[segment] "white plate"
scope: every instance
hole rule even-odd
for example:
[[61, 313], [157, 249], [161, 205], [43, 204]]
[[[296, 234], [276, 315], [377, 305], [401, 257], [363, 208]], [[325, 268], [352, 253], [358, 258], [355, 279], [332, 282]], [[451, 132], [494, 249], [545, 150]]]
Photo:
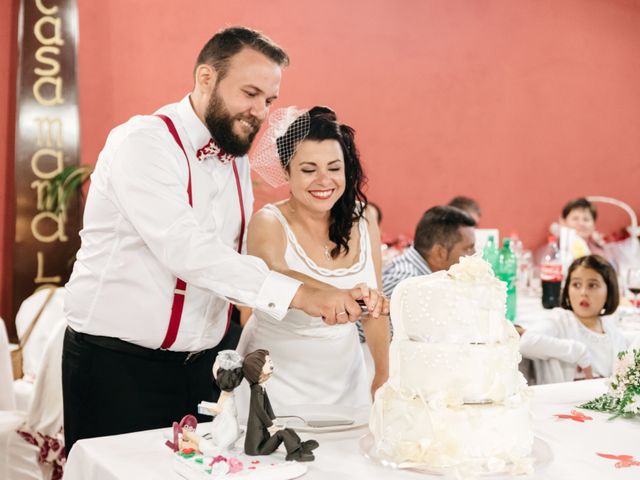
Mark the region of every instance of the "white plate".
[[[374, 437], [370, 432], [359, 439], [359, 444], [360, 450], [364, 457], [380, 465], [388, 468], [408, 470], [431, 475], [445, 475], [452, 472], [453, 468], [437, 468], [424, 465], [413, 465], [405, 467], [398, 464], [383, 454], [376, 451]], [[553, 454], [549, 445], [539, 437], [535, 437], [533, 442], [532, 455], [534, 459], [534, 468], [536, 472], [551, 462], [553, 458]], [[495, 478], [513, 478], [512, 476], [508, 476], [506, 472], [486, 473], [479, 474], [484, 477]]]
[[[359, 409], [342, 406], [330, 405], [297, 405], [295, 406], [286, 406], [280, 407], [275, 411], [278, 424], [303, 432], [331, 432], [347, 430], [361, 427], [368, 424], [370, 409], [365, 407]], [[300, 420], [295, 418], [278, 418], [290, 415], [300, 416], [308, 421], [318, 420], [327, 421], [338, 421], [353, 420], [353, 423], [348, 425], [336, 425], [321, 427], [312, 427], [307, 425]]]

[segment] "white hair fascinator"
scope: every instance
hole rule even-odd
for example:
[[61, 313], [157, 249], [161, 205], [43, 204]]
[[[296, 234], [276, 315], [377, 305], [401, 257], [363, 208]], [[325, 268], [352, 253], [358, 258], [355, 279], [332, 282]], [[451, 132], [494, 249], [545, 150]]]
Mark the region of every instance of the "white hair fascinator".
[[220, 368], [226, 370], [230, 370], [242, 367], [243, 363], [243, 358], [240, 354], [233, 350], [224, 350], [219, 352], [216, 358], [214, 365], [213, 370], [216, 371]]
[[251, 158], [252, 169], [257, 173], [272, 187], [276, 188], [288, 183], [284, 171], [294, 155], [298, 144], [308, 135], [310, 127], [310, 117], [308, 111], [294, 106], [274, 110], [269, 116], [267, 129], [260, 139]]

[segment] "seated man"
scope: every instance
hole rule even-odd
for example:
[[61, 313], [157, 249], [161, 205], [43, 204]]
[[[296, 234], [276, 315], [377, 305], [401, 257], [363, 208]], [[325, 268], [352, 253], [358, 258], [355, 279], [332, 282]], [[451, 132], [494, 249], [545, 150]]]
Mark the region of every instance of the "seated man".
[[[403, 253], [393, 257], [387, 265], [383, 264], [382, 277], [384, 296], [390, 297], [397, 284], [404, 279], [447, 269], [452, 265], [458, 262], [460, 257], [475, 254], [475, 235], [474, 228], [477, 222], [468, 214], [459, 208], [448, 206], [435, 206], [425, 212], [417, 226], [413, 244], [404, 249]], [[361, 344], [366, 342], [360, 320], [356, 322]], [[393, 328], [390, 322], [391, 333]]]
[[409, 246], [401, 255], [396, 258], [382, 271], [384, 296], [390, 296], [398, 283], [404, 279], [447, 269], [458, 261], [461, 256], [472, 255], [475, 251], [475, 230], [476, 222], [470, 215], [458, 208], [449, 206], [436, 206], [426, 211], [417, 225], [413, 245]]

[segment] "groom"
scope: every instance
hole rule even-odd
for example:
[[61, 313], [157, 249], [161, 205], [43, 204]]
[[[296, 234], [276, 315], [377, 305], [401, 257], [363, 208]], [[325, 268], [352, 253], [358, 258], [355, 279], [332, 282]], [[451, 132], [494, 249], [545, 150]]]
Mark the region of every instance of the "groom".
[[247, 152], [279, 91], [282, 71], [289, 61], [287, 53], [263, 34], [241, 26], [218, 31], [204, 46], [194, 66], [194, 89], [177, 103], [169, 104], [150, 116], [136, 116], [111, 131], [96, 164], [86, 204], [82, 242], [67, 289], [65, 312], [68, 323], [63, 352], [63, 384], [66, 451], [79, 439], [168, 426], [188, 413], [196, 413], [200, 400], [216, 401], [211, 368], [220, 343], [229, 325], [229, 303], [243, 304], [281, 320], [289, 308], [298, 308], [311, 315], [325, 317], [328, 322], [355, 321], [361, 311], [355, 300], [358, 294], [329, 287], [318, 289], [270, 270], [260, 258], [244, 255], [245, 227], [252, 210], [253, 197]]

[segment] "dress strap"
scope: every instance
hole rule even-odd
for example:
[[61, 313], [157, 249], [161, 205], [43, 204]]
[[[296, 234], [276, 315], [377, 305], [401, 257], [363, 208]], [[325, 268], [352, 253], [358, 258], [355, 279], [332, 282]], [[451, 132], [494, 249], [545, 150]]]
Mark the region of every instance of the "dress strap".
[[296, 254], [302, 259], [309, 269], [323, 276], [332, 277], [338, 277], [355, 274], [359, 272], [365, 267], [370, 243], [369, 238], [368, 229], [364, 217], [360, 219], [358, 227], [360, 236], [358, 260], [350, 267], [346, 268], [330, 269], [318, 266], [306, 253], [298, 241], [286, 218], [277, 206], [272, 204], [266, 204], [263, 208], [273, 213], [282, 225], [289, 243], [293, 248]]

